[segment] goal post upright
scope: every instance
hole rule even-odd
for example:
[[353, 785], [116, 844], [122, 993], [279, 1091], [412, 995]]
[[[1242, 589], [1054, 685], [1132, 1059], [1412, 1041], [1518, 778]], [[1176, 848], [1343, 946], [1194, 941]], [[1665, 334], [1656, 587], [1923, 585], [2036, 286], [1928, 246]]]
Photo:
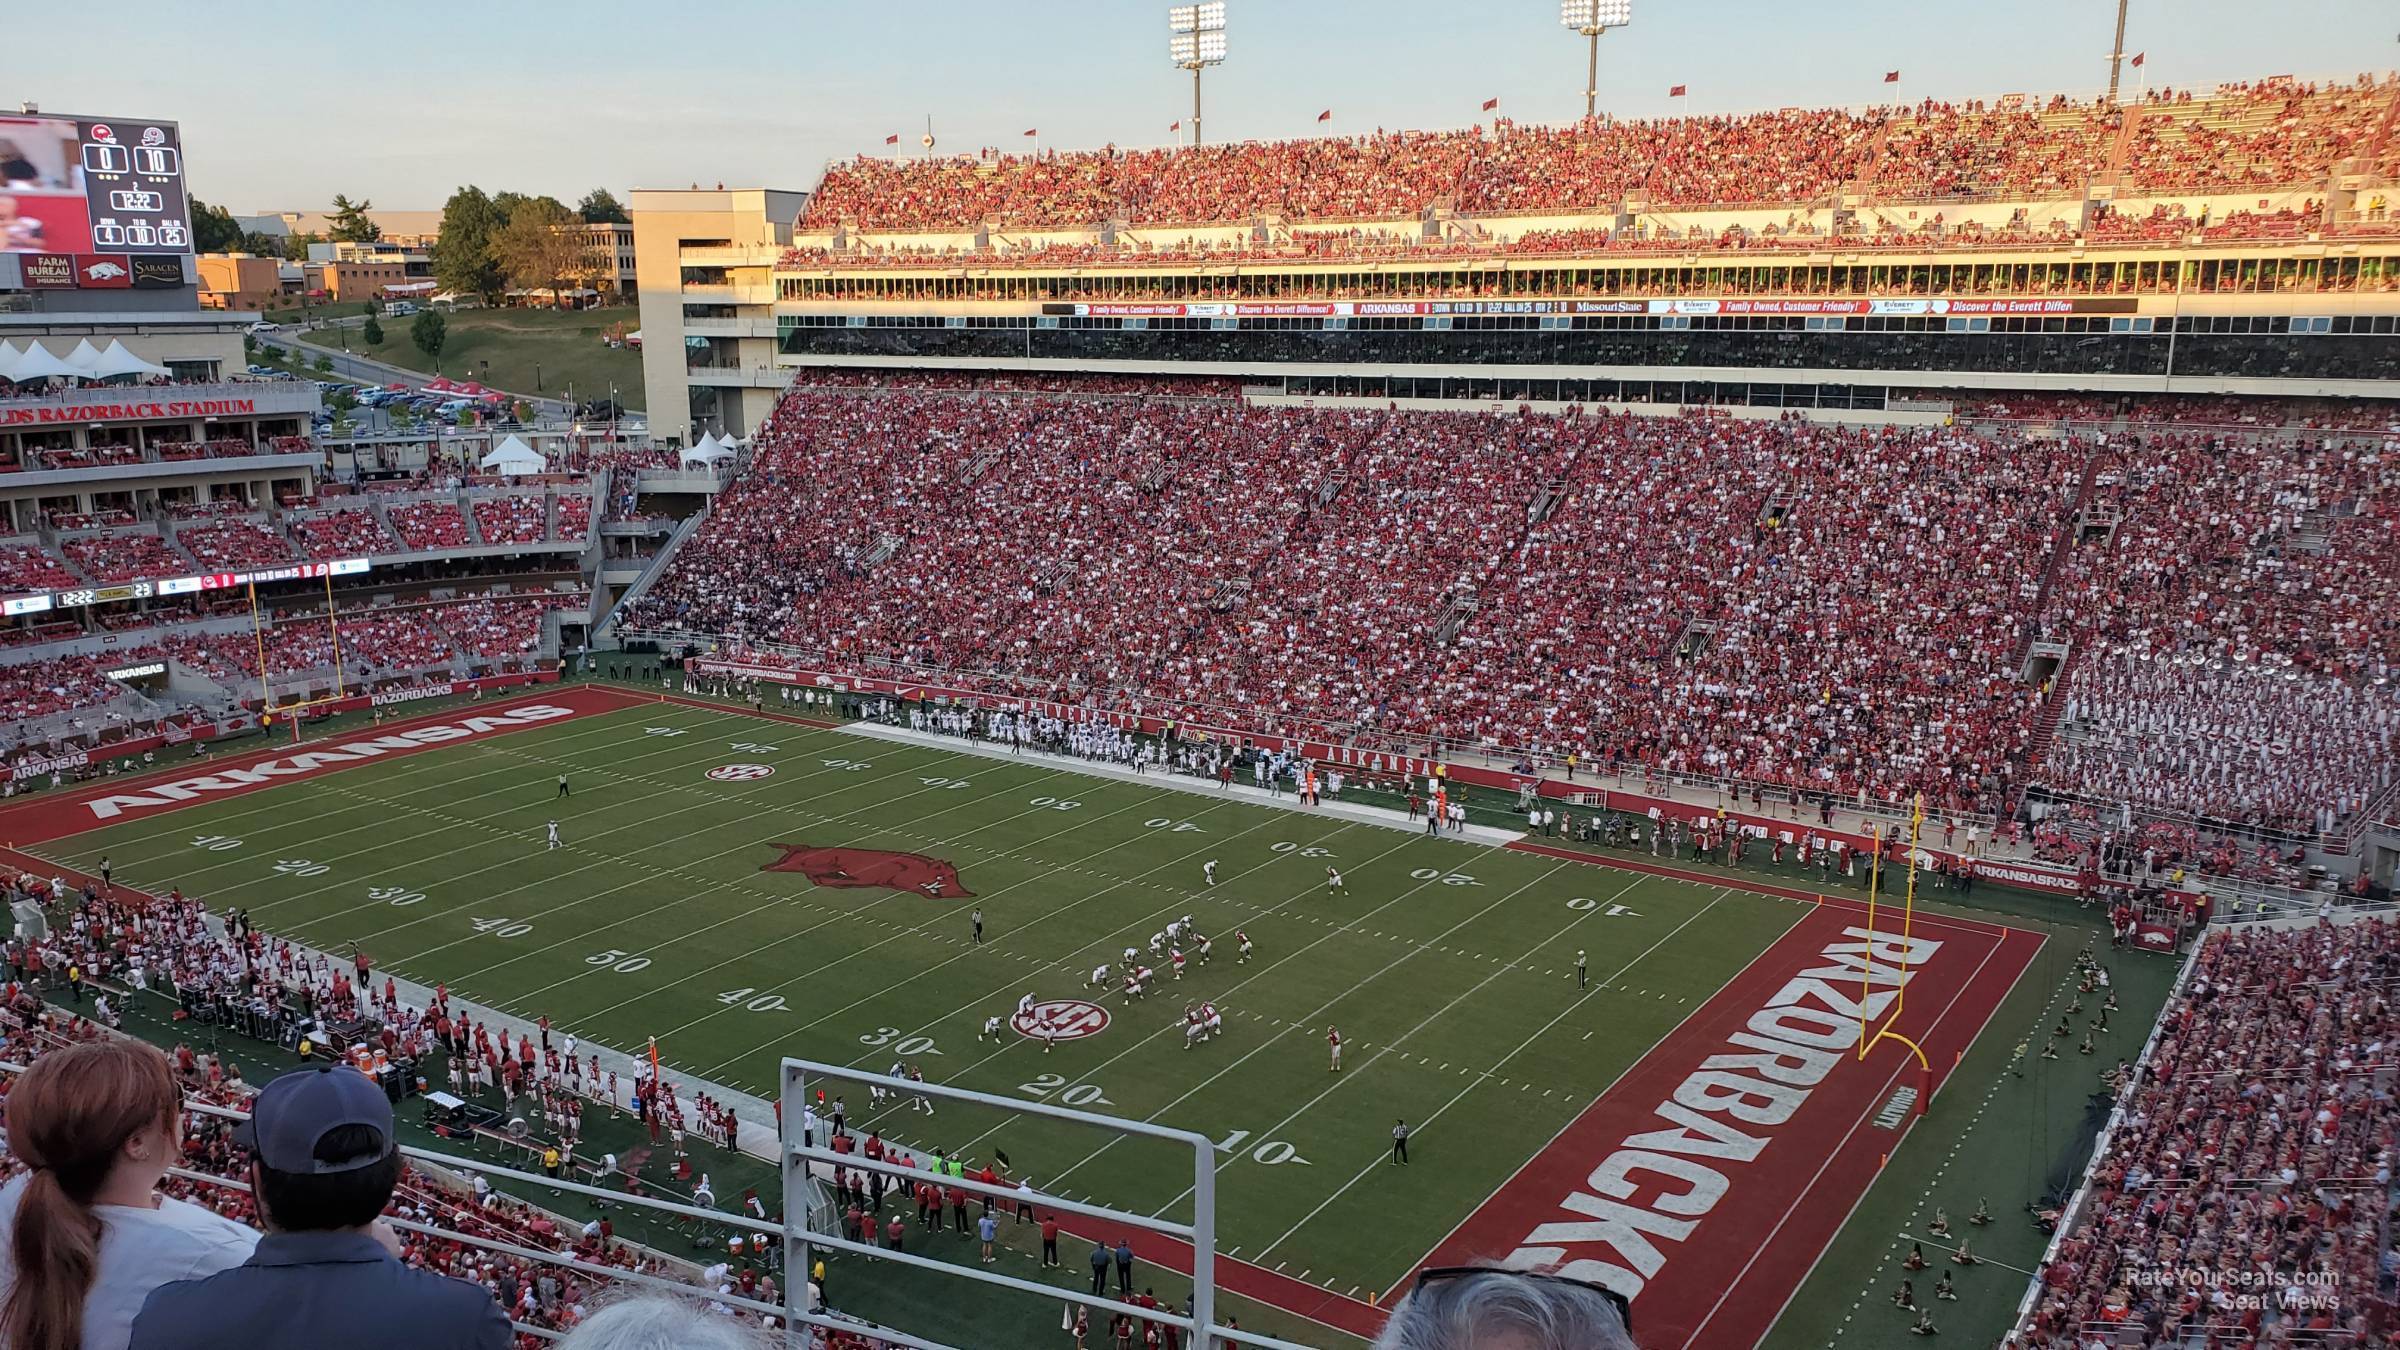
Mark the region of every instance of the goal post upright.
[[256, 580], [245, 582], [253, 622], [254, 643], [261, 689], [261, 713], [264, 719], [287, 713], [294, 742], [300, 741], [299, 715], [310, 708], [340, 701], [347, 697], [346, 670], [332, 585], [332, 574], [328, 571], [324, 578], [326, 607], [325, 615], [332, 641], [334, 680], [333, 692], [321, 699], [297, 698], [279, 705], [274, 698], [264, 636], [266, 624], [259, 602]]
[[[785, 1269], [793, 1272], [783, 1293], [791, 1306], [788, 1324], [855, 1330], [857, 1324], [809, 1312], [805, 1294], [813, 1249], [851, 1254], [1051, 1299], [1068, 1308], [1082, 1306], [1101, 1314], [1120, 1313], [1181, 1328], [1190, 1346], [1261, 1347], [1265, 1350], [1310, 1350], [1302, 1344], [1217, 1325], [1214, 1143], [1191, 1131], [849, 1067], [786, 1056], [779, 1069], [779, 1170], [783, 1180]], [[884, 1173], [902, 1181], [926, 1175], [912, 1166], [818, 1146], [808, 1138], [806, 1124], [817, 1084], [829, 1079], [844, 1084], [878, 1087], [897, 1097], [916, 1095], [1055, 1121], [1190, 1149], [1194, 1155], [1193, 1223], [1122, 1210], [1091, 1200], [1075, 1201], [1038, 1192], [1021, 1192], [1012, 1184], [986, 1185], [971, 1176], [946, 1176], [941, 1184], [1003, 1203], [1027, 1201], [1061, 1213], [1080, 1215], [1185, 1241], [1192, 1248], [1192, 1310], [1188, 1316], [1165, 1309], [1145, 1309], [1129, 1302], [885, 1248], [808, 1228], [808, 1193], [811, 1165]], [[875, 1334], [921, 1350], [953, 1350], [937, 1341]]]

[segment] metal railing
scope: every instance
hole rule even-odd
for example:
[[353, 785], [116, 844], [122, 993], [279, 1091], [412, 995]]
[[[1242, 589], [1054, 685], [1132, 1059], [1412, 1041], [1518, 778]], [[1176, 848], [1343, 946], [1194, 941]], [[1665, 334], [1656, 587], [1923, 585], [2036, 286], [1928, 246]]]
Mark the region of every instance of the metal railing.
[[[956, 1176], [944, 1177], [941, 1184], [995, 1201], [1025, 1203], [1155, 1232], [1189, 1243], [1192, 1251], [1192, 1310], [1188, 1316], [1076, 1290], [948, 1263], [834, 1235], [813, 1233], [789, 1219], [806, 1208], [801, 1184], [811, 1163], [882, 1173], [902, 1178], [925, 1175], [913, 1167], [816, 1146], [807, 1133], [806, 1116], [787, 1111], [780, 1113], [786, 1270], [807, 1270], [812, 1246], [965, 1278], [1001, 1288], [1178, 1328], [1192, 1347], [1255, 1346], [1270, 1350], [1310, 1350], [1303, 1345], [1216, 1324], [1215, 1223], [1216, 1151], [1211, 1139], [1194, 1132], [831, 1064], [788, 1057], [781, 1063], [779, 1089], [783, 1101], [813, 1101], [813, 1084], [826, 1079], [878, 1089], [899, 1099], [922, 1097], [992, 1108], [1012, 1115], [1041, 1117], [1118, 1135], [1143, 1137], [1194, 1152], [1193, 1221], [1188, 1224]], [[888, 1338], [920, 1350], [959, 1350], [941, 1343], [909, 1336]], [[802, 1312], [794, 1320], [806, 1325], [840, 1328], [840, 1321]]]

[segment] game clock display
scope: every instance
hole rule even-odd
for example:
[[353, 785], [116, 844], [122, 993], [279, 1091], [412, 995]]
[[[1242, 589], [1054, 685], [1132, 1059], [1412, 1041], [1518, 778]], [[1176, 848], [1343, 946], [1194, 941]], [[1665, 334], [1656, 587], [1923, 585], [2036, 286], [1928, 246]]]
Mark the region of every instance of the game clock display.
[[178, 124], [144, 119], [100, 119], [28, 114], [0, 116], [0, 251], [52, 255], [114, 254], [119, 255], [180, 254], [194, 251]]
[[81, 159], [95, 251], [188, 252], [192, 248], [178, 129], [173, 123], [109, 121], [79, 121]]

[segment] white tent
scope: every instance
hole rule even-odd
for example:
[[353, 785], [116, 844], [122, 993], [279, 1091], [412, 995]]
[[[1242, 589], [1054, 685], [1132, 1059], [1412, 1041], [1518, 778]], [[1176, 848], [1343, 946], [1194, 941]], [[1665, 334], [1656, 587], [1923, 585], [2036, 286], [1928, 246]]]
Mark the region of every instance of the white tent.
[[80, 341], [74, 350], [64, 359], [66, 364], [80, 372], [89, 372], [101, 357], [101, 350], [93, 346], [88, 338]]
[[90, 372], [96, 379], [141, 374], [165, 376], [173, 373], [165, 367], [151, 363], [135, 355], [118, 340], [114, 340], [90, 367]]
[[728, 442], [721, 442], [711, 433], [704, 433], [702, 441], [682, 451], [679, 462], [682, 467], [701, 466], [712, 466], [731, 457], [734, 452]]
[[0, 380], [8, 379], [19, 354], [19, 350], [12, 340], [0, 340]]
[[31, 343], [17, 359], [15, 368], [9, 372], [8, 378], [20, 382], [53, 377], [84, 378], [85, 372], [60, 360], [37, 340]]
[[513, 434], [505, 439], [479, 462], [480, 467], [497, 470], [504, 475], [539, 473], [548, 469], [546, 460]]

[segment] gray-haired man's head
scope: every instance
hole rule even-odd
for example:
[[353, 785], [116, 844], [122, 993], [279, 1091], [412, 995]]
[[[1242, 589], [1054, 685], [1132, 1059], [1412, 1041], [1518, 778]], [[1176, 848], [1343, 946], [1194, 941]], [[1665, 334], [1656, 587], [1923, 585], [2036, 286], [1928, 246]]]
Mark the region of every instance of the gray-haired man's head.
[[1637, 1350], [1615, 1301], [1597, 1288], [1564, 1279], [1534, 1277], [1497, 1268], [1428, 1279], [1396, 1306], [1372, 1350]]

